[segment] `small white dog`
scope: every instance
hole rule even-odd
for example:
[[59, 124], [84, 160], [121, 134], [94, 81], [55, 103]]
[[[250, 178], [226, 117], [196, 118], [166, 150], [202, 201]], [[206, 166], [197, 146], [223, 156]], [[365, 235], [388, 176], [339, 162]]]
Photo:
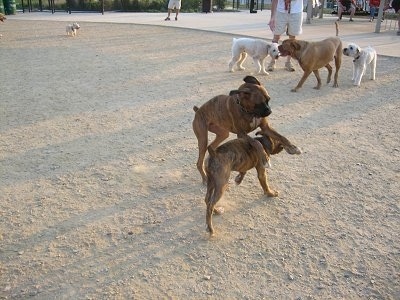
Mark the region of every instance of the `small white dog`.
[[362, 78], [366, 71], [368, 65], [370, 69], [370, 79], [375, 80], [376, 69], [377, 59], [377, 55], [376, 50], [369, 46], [363, 49], [361, 49], [358, 45], [354, 44], [350, 44], [345, 48], [343, 50], [343, 54], [347, 56], [353, 57], [353, 75], [352, 79], [355, 86], [360, 86]]
[[76, 23], [70, 24], [69, 23], [66, 27], [66, 32], [69, 37], [69, 35], [73, 36], [76, 36], [78, 28], [79, 29], [80, 29], [80, 25], [79, 24], [75, 22]]
[[278, 43], [269, 43], [265, 41], [260, 39], [244, 38], [233, 38], [232, 49], [232, 57], [229, 63], [229, 71], [234, 73], [234, 66], [236, 63], [239, 70], [246, 70], [242, 65], [248, 54], [252, 57], [255, 64], [257, 68], [256, 72], [258, 73], [269, 74], [265, 69], [264, 63], [266, 58], [269, 55], [276, 59], [279, 57]]

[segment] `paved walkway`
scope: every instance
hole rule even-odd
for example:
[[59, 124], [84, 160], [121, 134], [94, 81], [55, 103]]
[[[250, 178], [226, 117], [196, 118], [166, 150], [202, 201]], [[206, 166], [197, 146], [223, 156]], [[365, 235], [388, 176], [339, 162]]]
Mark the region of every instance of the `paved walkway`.
[[[65, 12], [57, 12], [53, 14], [50, 12], [20, 12], [16, 15], [6, 16], [11, 19], [32, 20], [38, 20], [92, 22], [128, 23], [137, 24], [145, 24], [165, 26], [189, 28], [201, 30], [227, 33], [268, 39], [272, 39], [272, 34], [267, 25], [270, 14], [269, 10], [260, 11], [250, 14], [249, 11], [232, 12], [198, 13], [180, 13], [179, 20], [163, 21], [167, 13], [131, 13], [107, 12], [103, 15], [100, 13], [75, 13], [69, 14]], [[354, 22], [348, 22], [348, 16], [343, 16], [340, 26], [340, 30], [339, 35], [343, 41], [344, 45], [350, 42], [354, 42], [361, 47], [372, 46], [377, 50], [378, 54], [392, 56], [400, 57], [400, 36], [397, 36], [394, 27], [397, 22], [396, 20], [386, 20], [382, 22], [381, 33], [375, 33], [376, 21], [370, 23], [368, 17], [356, 17]], [[337, 16], [325, 15], [323, 19], [313, 19], [309, 25], [304, 22], [303, 29], [303, 34], [299, 38], [307, 40], [319, 40], [329, 36], [335, 35], [335, 28], [334, 23]]]

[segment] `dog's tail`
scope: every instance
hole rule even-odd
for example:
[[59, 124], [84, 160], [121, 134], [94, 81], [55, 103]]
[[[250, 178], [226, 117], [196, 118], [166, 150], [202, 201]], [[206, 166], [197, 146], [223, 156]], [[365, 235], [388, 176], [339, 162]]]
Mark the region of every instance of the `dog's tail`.
[[196, 106], [193, 107], [194, 112], [196, 112], [200, 109]]
[[339, 36], [339, 26], [338, 21], [335, 21], [336, 35], [337, 36]]

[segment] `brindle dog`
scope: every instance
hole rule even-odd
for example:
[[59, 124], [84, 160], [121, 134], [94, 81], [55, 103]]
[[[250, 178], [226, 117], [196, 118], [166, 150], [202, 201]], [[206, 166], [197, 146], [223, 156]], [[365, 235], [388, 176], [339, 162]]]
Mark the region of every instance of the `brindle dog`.
[[269, 156], [283, 151], [283, 145], [279, 142], [265, 136], [258, 137], [254, 139], [246, 135], [244, 137], [228, 141], [214, 150], [210, 145], [208, 148], [209, 156], [206, 163], [207, 185], [207, 192], [205, 197], [205, 201], [207, 206], [206, 215], [207, 230], [213, 235], [214, 231], [212, 223], [212, 215], [216, 210], [217, 214], [222, 209], [214, 207], [222, 196], [227, 187], [231, 172], [236, 171], [240, 172], [235, 179], [236, 184], [240, 184], [248, 170], [256, 167], [259, 182], [263, 189], [265, 195], [269, 197], [274, 197], [278, 196], [278, 192], [273, 190], [269, 187], [265, 168], [269, 163]]
[[212, 132], [217, 135], [210, 145], [213, 150], [229, 136], [229, 132], [236, 133], [238, 137], [242, 137], [246, 135], [257, 128], [260, 128], [259, 133], [270, 137], [280, 142], [286, 151], [290, 154], [300, 154], [301, 150], [287, 139], [272, 128], [268, 123], [267, 116], [271, 114], [271, 110], [269, 105], [270, 97], [267, 91], [254, 76], [246, 76], [242, 85], [237, 90], [231, 91], [230, 95], [218, 95], [205, 103], [199, 108], [194, 106], [195, 116], [193, 122], [193, 130], [198, 140], [199, 155], [197, 162], [197, 167], [202, 177], [203, 183], [207, 183], [207, 177], [204, 170], [204, 160], [208, 145], [208, 131]]

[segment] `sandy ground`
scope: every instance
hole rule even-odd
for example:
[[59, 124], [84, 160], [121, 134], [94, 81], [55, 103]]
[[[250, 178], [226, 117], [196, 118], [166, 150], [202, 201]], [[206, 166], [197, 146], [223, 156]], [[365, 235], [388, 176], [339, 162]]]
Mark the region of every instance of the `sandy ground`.
[[300, 93], [289, 92], [303, 74], [298, 67], [295, 73], [285, 72], [281, 59], [276, 71], [267, 76], [257, 76], [271, 93], [273, 114], [269, 117], [271, 125], [305, 151], [301, 156], [291, 156], [284, 152], [272, 158], [273, 168], [268, 171], [271, 186], [280, 192], [279, 198], [265, 198], [253, 169], [239, 187], [232, 184], [221, 202], [225, 207], [225, 215], [213, 217], [217, 235], [210, 240], [205, 229], [205, 188], [196, 169], [197, 142], [191, 128], [193, 105], [199, 105], [214, 96], [237, 88], [254, 67], [249, 58], [246, 72], [229, 73], [227, 66], [230, 57], [231, 35], [163, 27], [116, 24], [84, 23], [76, 38], [66, 38], [64, 22], [38, 22], [7, 20], [0, 28], [3, 36], [0, 40], [0, 198], [0, 298], [11, 299], [348, 299], [400, 299], [399, 257], [400, 125], [399, 75], [400, 59], [379, 56], [376, 82], [365, 76], [360, 88], [350, 85], [352, 58], [344, 57], [337, 90], [325, 84], [320, 91], [313, 90], [315, 79], [310, 76]]

